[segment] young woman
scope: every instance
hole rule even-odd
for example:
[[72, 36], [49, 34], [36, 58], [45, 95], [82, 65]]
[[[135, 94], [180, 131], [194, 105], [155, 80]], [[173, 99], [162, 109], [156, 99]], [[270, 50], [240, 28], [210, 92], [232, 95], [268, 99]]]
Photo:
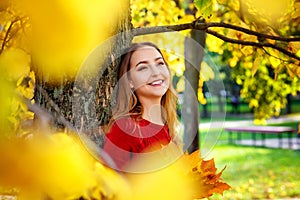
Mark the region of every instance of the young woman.
[[177, 124], [176, 105], [177, 97], [171, 85], [171, 80], [170, 71], [167, 63], [158, 47], [152, 43], [145, 42], [143, 43], [134, 43], [128, 48], [122, 56], [119, 70], [117, 90], [113, 111], [113, 116], [108, 126], [110, 130], [106, 135], [104, 150], [113, 160], [116, 165], [117, 169], [122, 170], [134, 159], [140, 155], [151, 152], [160, 151], [170, 144], [181, 144], [175, 132]]

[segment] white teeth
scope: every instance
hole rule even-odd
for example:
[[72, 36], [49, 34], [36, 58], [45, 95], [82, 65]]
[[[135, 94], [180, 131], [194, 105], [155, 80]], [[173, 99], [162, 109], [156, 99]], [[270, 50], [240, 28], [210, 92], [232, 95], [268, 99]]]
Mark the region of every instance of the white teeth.
[[161, 80], [157, 80], [159, 81], [155, 81], [149, 84], [153, 85], [158, 85], [163, 83], [163, 81]]

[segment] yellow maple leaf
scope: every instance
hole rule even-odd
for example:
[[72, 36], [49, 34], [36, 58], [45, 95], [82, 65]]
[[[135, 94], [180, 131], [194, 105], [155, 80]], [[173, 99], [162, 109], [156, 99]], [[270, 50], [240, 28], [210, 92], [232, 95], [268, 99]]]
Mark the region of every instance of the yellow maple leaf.
[[190, 170], [191, 168], [190, 174], [191, 180], [195, 183], [191, 184], [194, 185], [194, 198], [203, 198], [208, 197], [216, 193], [222, 194], [225, 190], [227, 190], [231, 188], [228, 184], [222, 181], [221, 176], [224, 170], [225, 170], [225, 166], [221, 171], [222, 172], [216, 173], [217, 169], [215, 166], [214, 159], [206, 160], [201, 159], [199, 155], [199, 151], [200, 150], [196, 151], [190, 155], [186, 155], [186, 160], [191, 160], [190, 165], [191, 163]]

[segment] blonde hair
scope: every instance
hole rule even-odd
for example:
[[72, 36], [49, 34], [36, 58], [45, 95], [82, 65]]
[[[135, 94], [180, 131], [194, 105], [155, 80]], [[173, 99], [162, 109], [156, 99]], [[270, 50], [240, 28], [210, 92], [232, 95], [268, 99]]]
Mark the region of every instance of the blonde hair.
[[[128, 73], [130, 69], [130, 61], [133, 53], [137, 50], [143, 47], [147, 46], [154, 47], [162, 56], [168, 68], [170, 74], [171, 76], [170, 70], [166, 61], [161, 51], [155, 44], [148, 42], [143, 42], [139, 43], [133, 43], [130, 47], [126, 49], [124, 54], [121, 57], [121, 62], [119, 67], [118, 76], [118, 82], [115, 96], [114, 100], [115, 100], [113, 107], [112, 113], [112, 117], [108, 125], [108, 131], [114, 122], [118, 119], [122, 117], [129, 116], [134, 116], [134, 119], [140, 120], [143, 112], [143, 108], [139, 101], [138, 97], [135, 93], [130, 87]], [[161, 102], [161, 106], [164, 108], [165, 112], [162, 112], [162, 117], [165, 121], [169, 129], [169, 133], [171, 138], [175, 139], [175, 129], [178, 124], [178, 122], [176, 110], [177, 96], [171, 82], [166, 92], [163, 96]]]

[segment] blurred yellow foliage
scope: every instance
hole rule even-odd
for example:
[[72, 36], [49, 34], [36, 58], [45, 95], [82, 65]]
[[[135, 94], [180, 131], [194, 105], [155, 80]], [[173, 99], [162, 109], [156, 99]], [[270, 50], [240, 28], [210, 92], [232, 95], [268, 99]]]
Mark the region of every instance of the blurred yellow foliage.
[[[119, 173], [102, 164], [84, 147], [79, 138], [63, 133], [55, 133], [48, 135], [41, 133], [35, 133], [29, 139], [21, 138], [8, 141], [6, 140], [1, 140], [0, 151], [1, 156], [0, 163], [0, 186], [11, 187], [17, 187], [19, 191], [17, 195], [20, 200], [42, 199], [47, 198], [58, 200], [77, 199], [81, 198], [98, 200], [105, 199], [125, 200], [130, 199], [136, 200], [145, 199], [171, 199], [175, 200], [203, 198], [208, 197], [215, 193], [221, 194], [226, 190], [230, 189], [229, 185], [222, 181], [220, 177], [224, 169], [218, 173], [213, 160], [204, 161], [200, 158], [199, 151], [195, 152], [191, 155], [185, 154], [173, 163], [155, 171], [144, 173]], [[132, 165], [147, 165], [148, 160], [138, 160]]]
[[9, 5], [9, 0], [2, 0], [0, 3], [0, 13], [3, 9], [4, 11]]
[[56, 133], [52, 135], [41, 135], [44, 133], [39, 133], [27, 139], [17, 139], [10, 141], [1, 141], [0, 154], [1, 152], [0, 167], [0, 184], [6, 186], [17, 187], [20, 191], [17, 198], [22, 200], [43, 199], [46, 197], [57, 200], [78, 199], [81, 197], [85, 199], [128, 199], [129, 189], [128, 185], [121, 175], [99, 163], [96, 159], [92, 157], [79, 140], [64, 133]]
[[27, 99], [33, 99], [34, 95], [35, 79], [35, 75], [33, 71], [28, 71], [27, 73], [18, 80], [16, 85], [17, 87], [17, 91], [21, 94]]
[[235, 67], [237, 64], [239, 60], [239, 58], [235, 56], [229, 59], [229, 63], [230, 67]]
[[242, 6], [244, 6], [246, 11], [247, 9], [249, 13], [243, 13], [245, 14], [249, 14], [256, 18], [256, 20], [260, 20], [264, 19], [266, 23], [278, 23], [280, 18], [282, 18], [287, 12], [288, 14], [291, 4], [292, 0], [278, 0], [274, 2], [275, 1], [269, 0], [262, 1], [260, 0], [244, 0], [240, 2], [242, 2]]
[[[158, 199], [170, 199], [174, 200], [207, 198], [216, 193], [221, 194], [226, 190], [230, 189], [229, 185], [222, 181], [220, 177], [224, 169], [218, 173], [213, 160], [203, 160], [200, 156], [199, 151], [196, 151], [191, 154], [185, 154], [173, 163], [159, 170], [151, 172], [139, 174], [128, 174], [127, 176], [132, 184], [133, 198], [135, 200], [143, 199], [147, 200]], [[147, 160], [138, 160], [138, 164], [147, 165]]]
[[204, 61], [201, 63], [200, 74], [201, 78], [205, 81], [207, 81], [213, 79], [214, 79], [215, 75], [213, 71], [209, 65]]
[[184, 92], [185, 84], [185, 79], [182, 77], [181, 77], [178, 82], [176, 86], [176, 91], [179, 93], [183, 93]]
[[94, 48], [112, 34], [115, 26], [112, 26], [119, 16], [117, 12], [123, 8], [124, 2], [119, 2], [99, 0], [100, 1], [92, 0], [85, 1], [75, 0], [68, 0], [64, 1], [56, 0], [50, 1], [28, 0], [22, 1], [14, 0], [13, 3], [17, 10], [29, 17], [32, 28], [27, 30], [29, 45], [30, 43], [30, 53], [32, 57], [32, 61], [39, 75], [43, 76], [45, 81], [53, 82], [60, 81], [64, 78], [71, 79], [75, 77], [78, 70], [84, 60]]
[[4, 50], [0, 56], [0, 71], [2, 75], [1, 89], [1, 104], [4, 107], [0, 110], [3, 110], [1, 119], [2, 123], [6, 123], [2, 127], [5, 136], [10, 137], [17, 134], [23, 134], [23, 132], [21, 131], [23, 123], [29, 122], [27, 120], [32, 120], [34, 116], [32, 112], [28, 110], [27, 105], [26, 99], [30, 102], [34, 95], [35, 77], [34, 73], [30, 69], [30, 57], [27, 53], [20, 49], [11, 48]]
[[222, 46], [224, 43], [224, 41], [217, 38], [213, 36], [209, 35], [207, 35], [206, 44], [209, 50], [209, 51], [214, 52], [221, 54], [223, 54], [223, 50]]
[[198, 101], [203, 105], [205, 105], [207, 102], [207, 100], [206, 100], [202, 90], [202, 88], [198, 88]]
[[0, 55], [0, 67], [2, 72], [2, 76], [4, 76], [9, 79], [15, 81], [19, 79], [23, 76], [27, 74], [30, 69], [30, 64], [31, 60], [30, 59], [30, 55], [20, 49], [11, 48], [6, 50], [1, 54]]
[[[3, 136], [8, 136], [9, 134], [8, 129], [9, 131], [10, 125], [9, 121], [8, 119], [11, 113], [11, 100], [13, 99], [14, 95], [14, 89], [13, 85], [2, 76], [0, 76], [0, 88], [1, 86], [0, 93], [0, 111], [1, 109], [0, 116], [0, 130], [2, 134], [0, 136], [0, 140], [1, 140]], [[1, 73], [1, 69], [0, 67], [0, 71]]]
[[257, 99], [251, 99], [250, 103], [249, 104], [250, 109], [251, 108], [260, 106], [259, 105], [259, 103]]
[[249, 46], [245, 46], [241, 48], [241, 52], [246, 56], [252, 55], [254, 51], [253, 48], [254, 47]]
[[288, 45], [288, 47], [291, 51], [292, 52], [299, 56], [300, 56], [300, 42], [290, 42]]

